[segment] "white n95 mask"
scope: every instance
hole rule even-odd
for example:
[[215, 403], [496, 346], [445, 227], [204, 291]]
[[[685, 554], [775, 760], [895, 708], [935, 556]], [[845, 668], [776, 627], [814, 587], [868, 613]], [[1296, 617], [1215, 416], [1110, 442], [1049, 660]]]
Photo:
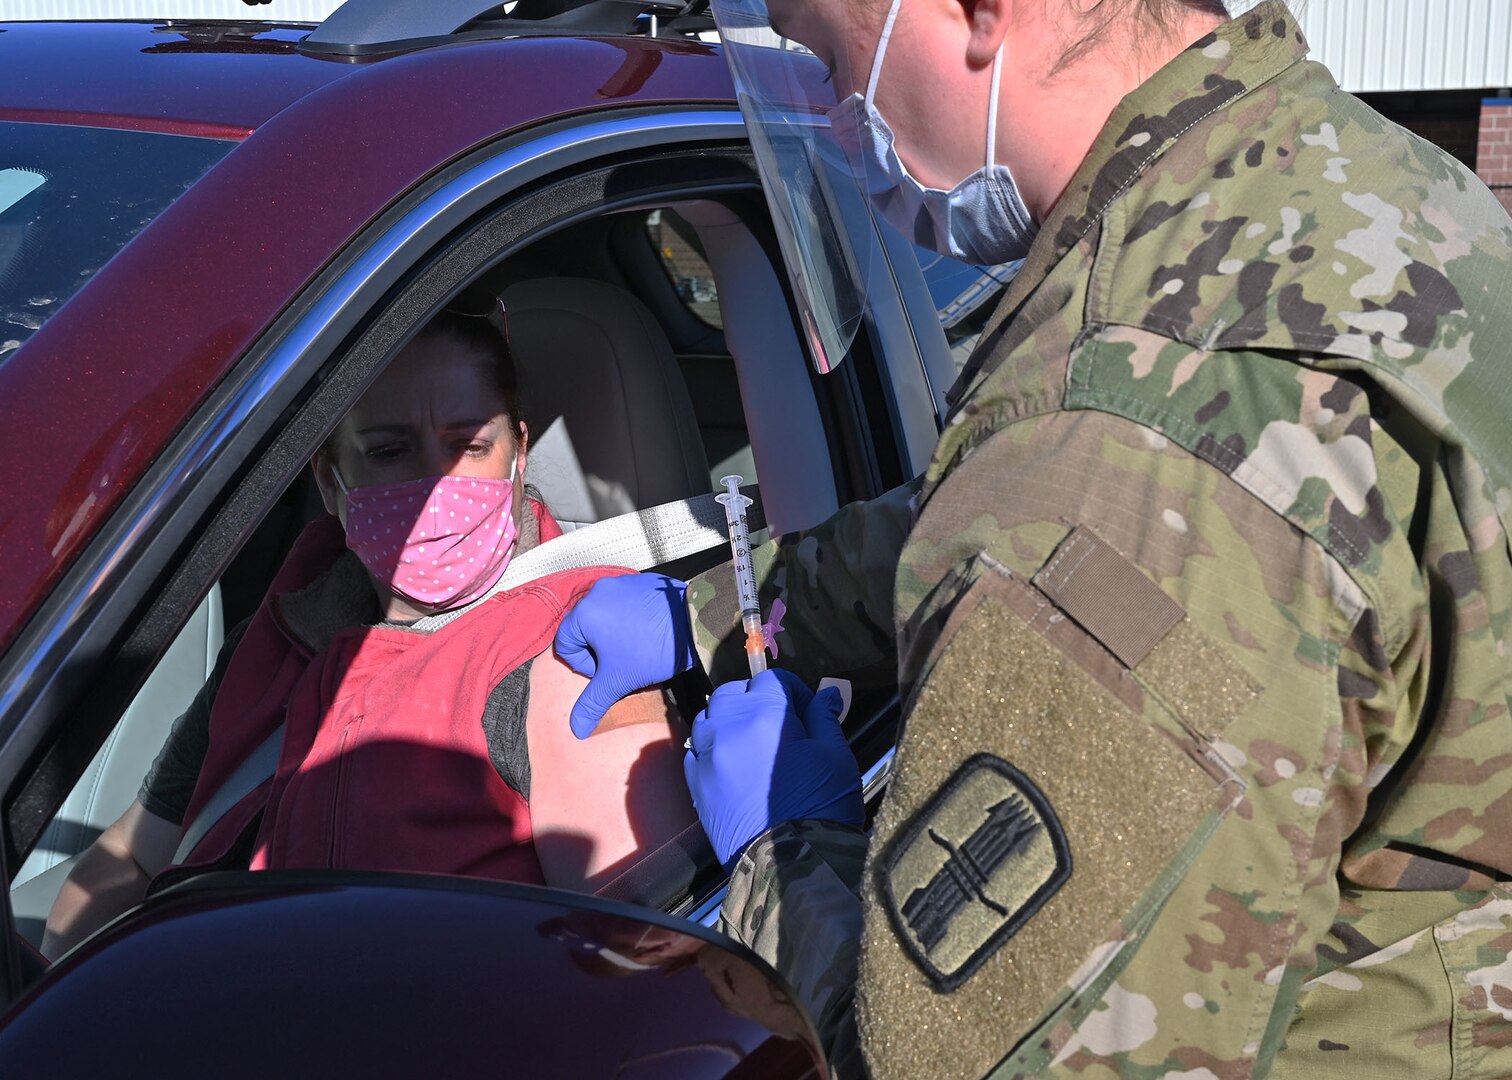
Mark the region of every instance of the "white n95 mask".
[[1003, 49], [994, 58], [986, 137], [986, 164], [947, 191], [925, 187], [909, 174], [896, 151], [893, 132], [874, 103], [882, 63], [902, 1], [892, 0], [874, 59], [865, 94], [853, 93], [829, 112], [832, 133], [853, 159], [859, 159], [865, 191], [879, 214], [913, 242], [929, 250], [979, 265], [995, 265], [1023, 258], [1039, 231], [1007, 166], [994, 162], [997, 112]]

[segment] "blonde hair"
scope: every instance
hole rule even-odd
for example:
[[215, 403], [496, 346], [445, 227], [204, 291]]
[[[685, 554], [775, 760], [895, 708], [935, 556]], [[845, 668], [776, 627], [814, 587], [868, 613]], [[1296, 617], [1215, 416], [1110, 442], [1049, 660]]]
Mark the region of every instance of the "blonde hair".
[[1182, 18], [1195, 14], [1202, 14], [1225, 19], [1230, 16], [1226, 0], [1069, 0], [1067, 7], [1074, 11], [1081, 23], [1081, 33], [1062, 53], [1055, 66], [1056, 71], [1062, 70], [1083, 57], [1108, 36], [1110, 30], [1129, 17], [1137, 19], [1136, 37], [1141, 43], [1165, 40], [1174, 30]]

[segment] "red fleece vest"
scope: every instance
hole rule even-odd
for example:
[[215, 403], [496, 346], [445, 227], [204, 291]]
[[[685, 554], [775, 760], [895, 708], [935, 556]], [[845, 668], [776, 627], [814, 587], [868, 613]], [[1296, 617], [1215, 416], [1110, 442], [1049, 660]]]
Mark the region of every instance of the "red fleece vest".
[[[543, 880], [533, 847], [527, 803], [497, 775], [480, 725], [486, 698], [507, 673], [549, 648], [560, 620], [597, 579], [626, 571], [605, 567], [561, 572], [499, 594], [430, 635], [373, 626], [341, 630], [315, 655], [279, 622], [273, 597], [309, 586], [345, 549], [343, 533], [334, 517], [315, 521], [300, 535], [234, 654], [212, 706], [209, 750], [184, 820], [188, 824], [243, 760], [283, 722], [282, 749], [275, 774], [225, 814], [184, 860], [184, 867], [214, 866], [224, 860], [262, 811], [250, 867], [367, 869], [450, 873], [532, 883]], [[558, 525], [537, 506], [542, 541], [561, 535]]]

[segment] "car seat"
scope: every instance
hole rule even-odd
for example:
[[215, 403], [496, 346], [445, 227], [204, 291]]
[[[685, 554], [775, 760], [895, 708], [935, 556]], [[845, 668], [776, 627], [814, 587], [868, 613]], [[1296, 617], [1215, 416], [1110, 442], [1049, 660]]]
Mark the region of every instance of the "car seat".
[[40, 943], [45, 918], [63, 880], [77, 856], [130, 806], [150, 765], [166, 739], [172, 725], [212, 673], [224, 636], [220, 589], [215, 585], [170, 645], [58, 811], [19, 870], [10, 897], [18, 931], [34, 945]]
[[658, 322], [641, 302], [618, 287], [590, 279], [551, 276], [517, 283], [503, 290], [511, 345], [520, 370], [522, 394], [530, 438], [526, 479], [538, 489], [556, 519], [567, 529], [635, 510], [708, 492], [708, 466], [694, 411], [675, 356]]

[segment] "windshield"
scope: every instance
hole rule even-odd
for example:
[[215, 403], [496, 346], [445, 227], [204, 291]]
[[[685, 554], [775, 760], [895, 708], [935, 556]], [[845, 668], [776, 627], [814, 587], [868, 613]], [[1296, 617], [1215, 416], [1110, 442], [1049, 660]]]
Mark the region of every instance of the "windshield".
[[0, 122], [0, 363], [16, 350], [74, 293], [120, 249], [234, 146], [235, 142], [161, 134], [45, 124]]

